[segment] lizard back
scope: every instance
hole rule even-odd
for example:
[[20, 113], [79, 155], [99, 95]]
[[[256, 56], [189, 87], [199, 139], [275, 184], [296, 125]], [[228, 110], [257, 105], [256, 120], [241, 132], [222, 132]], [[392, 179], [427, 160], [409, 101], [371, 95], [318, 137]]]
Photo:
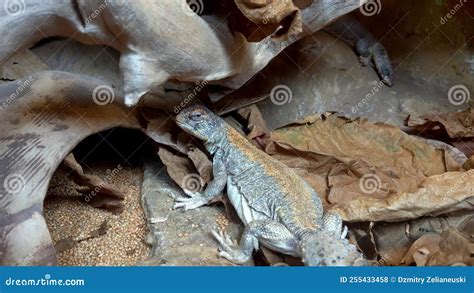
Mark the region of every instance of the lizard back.
[[232, 127], [227, 126], [227, 135], [226, 164], [230, 174], [232, 183], [236, 186], [251, 208], [271, 218], [278, 218], [292, 230], [293, 225], [296, 229], [309, 230], [316, 230], [322, 223], [323, 210], [321, 201], [316, 192], [297, 174], [292, 169], [258, 149]]

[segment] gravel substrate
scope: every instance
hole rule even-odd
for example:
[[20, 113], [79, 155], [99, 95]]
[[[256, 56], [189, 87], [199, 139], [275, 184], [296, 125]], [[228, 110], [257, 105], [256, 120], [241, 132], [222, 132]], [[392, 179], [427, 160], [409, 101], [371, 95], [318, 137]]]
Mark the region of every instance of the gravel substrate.
[[140, 189], [143, 173], [142, 167], [120, 167], [120, 171], [113, 176], [107, 176], [118, 166], [108, 165], [91, 167], [94, 173], [125, 192], [124, 211], [116, 215], [104, 210], [90, 207], [75, 190], [73, 182], [67, 178], [67, 174], [58, 170], [53, 178], [45, 202], [45, 217], [48, 225], [57, 251], [60, 265], [69, 266], [127, 266], [134, 265], [147, 258], [150, 248], [143, 242], [148, 231], [145, 218], [140, 203]]

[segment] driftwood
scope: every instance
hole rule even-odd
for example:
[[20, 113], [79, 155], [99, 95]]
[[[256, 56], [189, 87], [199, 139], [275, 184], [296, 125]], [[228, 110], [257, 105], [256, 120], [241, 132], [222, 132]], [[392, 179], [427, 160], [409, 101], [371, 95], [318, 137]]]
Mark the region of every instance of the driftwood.
[[105, 86], [101, 81], [78, 75], [63, 72], [45, 71], [14, 82], [8, 83], [0, 87], [0, 100], [2, 107], [0, 139], [0, 218], [0, 265], [44, 265], [57, 263], [55, 253], [47, 227], [42, 214], [43, 202], [48, 187], [49, 181], [57, 167], [78, 143], [90, 135], [117, 126], [132, 128], [140, 128], [136, 110], [129, 109], [111, 101], [121, 99], [111, 91], [107, 94], [111, 103], [98, 105], [93, 97], [94, 90]]
[[[320, 29], [335, 19], [358, 8], [362, 1], [352, 0], [315, 1], [301, 11], [303, 31], [282, 42], [269, 36], [257, 43], [250, 43], [239, 33], [232, 33], [227, 26], [225, 17], [213, 16], [201, 17], [185, 9], [185, 0], [169, 1], [158, 1], [140, 0], [134, 1], [110, 0], [106, 1], [72, 0], [51, 1], [35, 0], [18, 1], [18, 5], [0, 12], [0, 32], [3, 38], [0, 50], [0, 64], [4, 63], [13, 53], [32, 46], [43, 38], [56, 36], [69, 37], [87, 44], [110, 46], [121, 52], [120, 64], [123, 80], [125, 103], [130, 106], [135, 105], [144, 94], [151, 93], [162, 94], [160, 87], [166, 80], [175, 80], [185, 82], [205, 81], [230, 89], [237, 89], [263, 68], [278, 54], [285, 48], [305, 35]], [[209, 95], [217, 100], [228, 92], [217, 91]], [[9, 0], [1, 0], [0, 5], [8, 8]]]

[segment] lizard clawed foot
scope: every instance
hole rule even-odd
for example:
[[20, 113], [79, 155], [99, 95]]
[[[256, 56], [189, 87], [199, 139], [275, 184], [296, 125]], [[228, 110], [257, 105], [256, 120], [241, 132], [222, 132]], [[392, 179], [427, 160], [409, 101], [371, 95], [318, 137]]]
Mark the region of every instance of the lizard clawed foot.
[[367, 66], [372, 63], [376, 70], [382, 80], [386, 85], [391, 86], [393, 77], [393, 71], [390, 59], [384, 47], [378, 42], [370, 46], [366, 40], [362, 38], [356, 44], [356, 51], [360, 54], [359, 59], [363, 66]]
[[225, 232], [213, 229], [210, 231], [219, 244], [219, 257], [223, 257], [232, 262], [236, 264], [243, 264], [249, 261], [251, 257], [244, 254], [238, 243], [234, 240], [229, 237]]
[[388, 55], [384, 47], [380, 43], [376, 43], [371, 50], [372, 60], [374, 64], [376, 70], [384, 83], [389, 86], [392, 86], [393, 72], [392, 66]]
[[359, 58], [359, 62], [360, 62], [362, 66], [369, 66], [371, 63], [371, 59], [372, 57], [370, 53], [367, 54], [363, 55], [360, 55]]
[[198, 192], [193, 192], [189, 190], [183, 189], [184, 193], [190, 197], [179, 197], [175, 199], [175, 204], [173, 205], [173, 209], [180, 209], [180, 208], [184, 211], [198, 208], [208, 203], [208, 199], [200, 193]]

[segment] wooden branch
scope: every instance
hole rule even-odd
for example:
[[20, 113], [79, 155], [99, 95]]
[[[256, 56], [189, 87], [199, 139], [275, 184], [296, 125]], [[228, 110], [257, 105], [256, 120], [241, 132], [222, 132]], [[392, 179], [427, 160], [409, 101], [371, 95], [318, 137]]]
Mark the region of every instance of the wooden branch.
[[98, 80], [79, 75], [54, 71], [44, 71], [0, 86], [0, 212], [0, 265], [43, 265], [56, 263], [56, 257], [45, 221], [42, 214], [43, 202], [48, 187], [49, 181], [57, 167], [78, 143], [90, 135], [114, 127], [140, 128], [137, 111], [127, 108], [120, 104], [121, 95], [110, 88], [111, 92], [101, 92], [103, 96], [98, 96], [98, 90], [107, 90], [108, 86]]
[[[191, 82], [205, 80], [232, 90], [240, 87], [264, 67], [285, 48], [306, 34], [320, 29], [333, 20], [359, 7], [360, 0], [313, 1], [311, 5], [302, 10], [302, 20], [306, 31], [283, 42], [268, 37], [257, 43], [249, 43], [242, 34], [230, 32], [225, 19], [214, 16], [201, 17], [185, 9], [185, 0], [163, 1], [138, 0], [127, 2], [110, 0], [106, 1], [66, 0], [47, 2], [40, 0], [26, 0], [20, 8], [21, 12], [0, 15], [0, 32], [3, 38], [3, 44], [0, 48], [0, 66], [12, 54], [19, 50], [30, 47], [45, 37], [59, 36], [70, 37], [87, 44], [97, 44], [110, 46], [121, 52], [120, 65], [124, 82], [123, 86], [125, 103], [130, 106], [135, 105], [145, 93], [157, 93], [157, 89], [168, 79]], [[218, 100], [228, 92], [210, 92], [213, 99]], [[4, 6], [7, 0], [0, 0], [0, 5]]]

